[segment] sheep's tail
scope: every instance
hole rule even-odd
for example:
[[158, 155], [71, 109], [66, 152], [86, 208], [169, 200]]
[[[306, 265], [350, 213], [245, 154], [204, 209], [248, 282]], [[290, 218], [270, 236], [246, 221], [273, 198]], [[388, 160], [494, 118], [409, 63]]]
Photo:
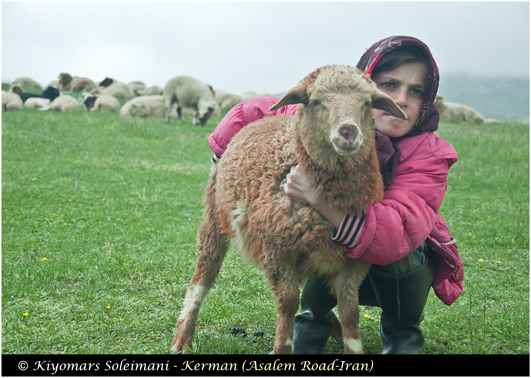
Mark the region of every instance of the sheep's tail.
[[214, 169], [207, 189], [205, 202], [207, 203], [207, 207], [205, 211], [206, 219], [200, 227], [197, 235], [198, 258], [195, 272], [193, 276], [187, 293], [184, 302], [182, 311], [177, 323], [177, 332], [174, 339], [171, 351], [175, 353], [183, 349], [190, 350], [198, 316], [203, 303], [209, 291], [214, 284], [220, 270], [230, 242], [230, 236], [225, 233], [221, 233], [215, 201], [215, 179], [216, 173]]

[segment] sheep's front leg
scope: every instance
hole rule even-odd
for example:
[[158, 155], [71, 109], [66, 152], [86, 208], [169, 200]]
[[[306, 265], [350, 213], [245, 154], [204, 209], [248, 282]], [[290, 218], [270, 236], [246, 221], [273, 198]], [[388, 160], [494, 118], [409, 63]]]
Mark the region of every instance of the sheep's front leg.
[[342, 336], [344, 344], [344, 350], [345, 354], [363, 354], [363, 350], [362, 346], [361, 337], [358, 326], [359, 322], [359, 288], [369, 270], [371, 264], [357, 259], [353, 264], [349, 264], [334, 281], [334, 286], [338, 301], [337, 306], [342, 328]]
[[295, 315], [299, 306], [299, 284], [295, 272], [288, 267], [281, 266], [272, 274], [266, 274], [268, 280], [271, 285], [276, 296], [276, 307], [278, 315], [276, 334], [274, 349], [274, 354], [292, 354], [294, 349], [293, 338], [293, 334]]

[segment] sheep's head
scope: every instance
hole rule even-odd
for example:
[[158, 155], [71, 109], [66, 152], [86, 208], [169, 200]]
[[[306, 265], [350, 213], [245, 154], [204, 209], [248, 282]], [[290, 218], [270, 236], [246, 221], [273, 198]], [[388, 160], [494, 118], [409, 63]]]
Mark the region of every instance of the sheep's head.
[[101, 82], [100, 82], [99, 86], [103, 87], [107, 87], [111, 85], [114, 81], [112, 78], [107, 77]]
[[10, 87], [9, 91], [10, 93], [14, 93], [20, 95], [22, 93], [24, 93], [24, 91], [20, 85], [18, 84], [14, 84]]
[[346, 66], [337, 66], [333, 65], [320, 68], [301, 81], [298, 86], [286, 93], [278, 103], [272, 106], [269, 110], [275, 110], [289, 104], [302, 104], [298, 111], [300, 132], [306, 136], [303, 141], [309, 153], [317, 148], [319, 156], [332, 157], [333, 152], [342, 156], [349, 156], [357, 153], [363, 146], [365, 141], [374, 140], [374, 130], [372, 116], [370, 108], [380, 109], [400, 118], [406, 119], [407, 117], [390, 97], [379, 90], [371, 80], [358, 69]]
[[80, 99], [81, 99], [82, 106], [87, 110], [91, 110], [94, 106], [95, 102], [98, 97], [98, 95], [97, 94], [93, 94], [86, 92], [84, 92], [81, 97]]
[[207, 99], [200, 99], [198, 105], [198, 109], [195, 115], [198, 123], [202, 126], [204, 126], [208, 120], [215, 109], [216, 103], [214, 97], [209, 95]]
[[56, 98], [60, 96], [61, 93], [58, 88], [57, 88], [53, 86], [49, 86], [43, 91], [42, 96], [43, 97], [50, 99], [50, 101], [52, 101]]
[[59, 83], [63, 86], [67, 86], [72, 80], [73, 79], [72, 76], [67, 73], [60, 73], [59, 76]]

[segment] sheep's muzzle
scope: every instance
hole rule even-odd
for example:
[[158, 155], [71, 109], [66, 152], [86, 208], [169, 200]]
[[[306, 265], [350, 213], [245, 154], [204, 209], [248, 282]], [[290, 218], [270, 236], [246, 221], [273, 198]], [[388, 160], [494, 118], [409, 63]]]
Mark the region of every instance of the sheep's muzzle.
[[338, 154], [343, 155], [351, 155], [357, 153], [364, 141], [363, 135], [358, 125], [354, 122], [344, 122], [335, 129], [331, 131], [330, 136], [330, 140], [334, 148]]

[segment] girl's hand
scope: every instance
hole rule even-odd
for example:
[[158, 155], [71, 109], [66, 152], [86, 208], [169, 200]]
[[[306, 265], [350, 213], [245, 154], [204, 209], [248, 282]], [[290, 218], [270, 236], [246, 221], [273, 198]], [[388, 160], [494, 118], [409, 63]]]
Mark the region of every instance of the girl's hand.
[[315, 188], [311, 186], [306, 177], [298, 165], [291, 167], [290, 172], [286, 178], [286, 183], [283, 188], [286, 195], [292, 199], [304, 205], [315, 203], [315, 202], [318, 197]]
[[338, 229], [345, 214], [345, 213], [340, 210], [332, 210], [327, 201], [323, 198], [318, 196], [314, 187], [310, 185], [306, 177], [298, 165], [296, 166], [292, 166], [289, 173], [286, 178], [286, 183], [283, 187], [285, 194], [292, 199], [304, 205], [308, 204], [316, 210], [333, 225]]

